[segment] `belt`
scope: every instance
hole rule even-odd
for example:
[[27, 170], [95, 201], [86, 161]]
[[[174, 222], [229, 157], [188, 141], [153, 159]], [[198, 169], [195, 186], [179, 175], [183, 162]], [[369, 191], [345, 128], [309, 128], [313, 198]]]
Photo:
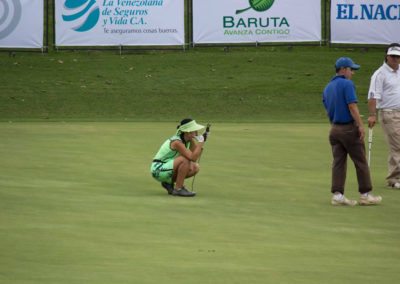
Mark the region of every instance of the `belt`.
[[386, 109], [380, 109], [381, 112], [395, 112], [400, 111], [400, 109], [390, 109], [384, 108]]
[[166, 163], [164, 161], [156, 159], [154, 159], [153, 162], [155, 162]]
[[354, 121], [350, 121], [352, 122], [335, 122], [332, 124], [337, 125], [347, 125], [354, 124]]

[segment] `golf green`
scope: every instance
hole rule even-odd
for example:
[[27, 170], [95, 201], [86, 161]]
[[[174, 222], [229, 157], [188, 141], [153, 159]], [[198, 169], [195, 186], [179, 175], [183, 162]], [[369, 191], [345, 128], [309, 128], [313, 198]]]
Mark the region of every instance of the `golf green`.
[[[331, 154], [327, 136], [330, 125], [317, 123], [214, 123], [200, 162], [201, 170], [194, 183], [195, 198], [171, 197], [149, 174], [150, 162], [162, 142], [175, 132], [175, 123], [125, 122], [22, 122], [12, 123], [2, 122], [0, 128], [0, 283], [80, 284], [85, 283], [203, 283], [395, 283], [399, 281], [400, 248], [399, 244], [400, 226], [397, 218], [400, 212], [400, 192], [385, 188], [386, 160], [386, 146], [379, 124], [374, 130], [371, 169], [375, 193], [383, 196], [382, 205], [367, 207], [334, 207], [330, 205]], [[358, 198], [357, 184], [353, 165], [349, 159], [346, 192], [347, 197]], [[192, 179], [185, 184], [192, 189]]]

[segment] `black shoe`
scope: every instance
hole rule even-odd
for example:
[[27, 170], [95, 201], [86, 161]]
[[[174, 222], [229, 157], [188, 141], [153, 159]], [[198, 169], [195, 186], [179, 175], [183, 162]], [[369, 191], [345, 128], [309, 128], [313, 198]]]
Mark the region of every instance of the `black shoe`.
[[195, 192], [191, 192], [189, 191], [184, 187], [183, 187], [179, 189], [175, 189], [172, 191], [172, 195], [176, 196], [187, 197], [193, 197], [197, 194]]
[[163, 182], [161, 183], [162, 187], [166, 189], [169, 195], [171, 195], [174, 189], [174, 188], [173, 184], [165, 183], [167, 182]]

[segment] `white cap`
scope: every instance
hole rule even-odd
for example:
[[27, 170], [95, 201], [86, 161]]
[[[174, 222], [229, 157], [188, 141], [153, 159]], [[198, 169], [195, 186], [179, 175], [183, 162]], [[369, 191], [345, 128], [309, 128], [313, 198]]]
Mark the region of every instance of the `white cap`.
[[392, 46], [394, 47], [390, 47], [387, 52], [387, 55], [393, 55], [400, 56], [400, 47], [396, 46]]

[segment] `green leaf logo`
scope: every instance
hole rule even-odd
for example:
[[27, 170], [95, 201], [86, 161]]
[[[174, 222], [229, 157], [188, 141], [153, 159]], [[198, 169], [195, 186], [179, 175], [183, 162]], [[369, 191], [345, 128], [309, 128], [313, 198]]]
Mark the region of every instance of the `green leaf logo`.
[[249, 0], [249, 3], [250, 7], [236, 11], [236, 14], [239, 14], [244, 12], [250, 9], [254, 9], [254, 10], [259, 12], [263, 12], [269, 9], [273, 4], [275, 0]]

